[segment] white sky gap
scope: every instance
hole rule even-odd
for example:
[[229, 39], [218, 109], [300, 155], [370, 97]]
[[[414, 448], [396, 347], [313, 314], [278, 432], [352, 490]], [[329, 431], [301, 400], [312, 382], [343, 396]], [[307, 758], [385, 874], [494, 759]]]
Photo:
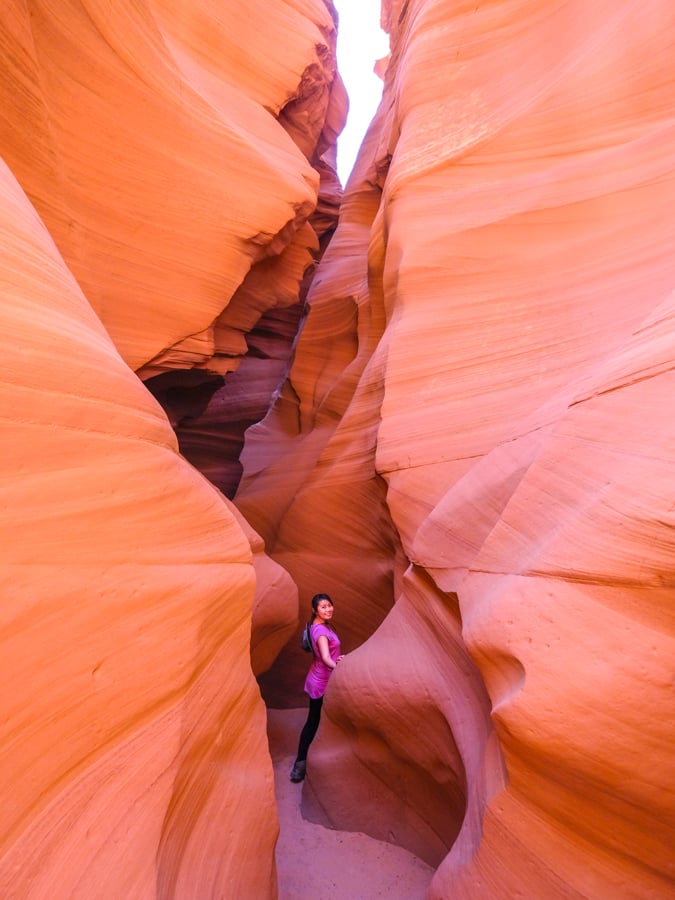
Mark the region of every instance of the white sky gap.
[[380, 100], [382, 91], [382, 81], [373, 71], [376, 60], [387, 55], [389, 51], [388, 36], [379, 28], [380, 14], [380, 0], [333, 0], [339, 15], [339, 30], [337, 48], [338, 67], [349, 96], [350, 107], [346, 125], [338, 141], [338, 174], [343, 185], [347, 181], [366, 130], [372, 120]]

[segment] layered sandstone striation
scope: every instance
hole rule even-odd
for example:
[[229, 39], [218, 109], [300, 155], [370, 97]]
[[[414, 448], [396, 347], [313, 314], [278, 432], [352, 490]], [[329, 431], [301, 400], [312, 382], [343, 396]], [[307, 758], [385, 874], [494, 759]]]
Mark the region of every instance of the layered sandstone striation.
[[391, 35], [391, 55], [379, 64], [385, 93], [341, 202], [334, 147], [346, 104], [334, 57], [335, 11], [321, 0], [68, 3], [8, 1], [0, 14], [0, 262], [3, 584], [0, 893], [9, 898], [275, 897], [277, 819], [261, 692], [272, 706], [299, 706], [306, 661], [296, 638], [313, 592], [331, 593], [346, 657], [331, 682], [303, 796], [306, 819], [396, 842], [436, 868], [429, 898], [661, 898], [673, 893], [673, 581], [672, 418], [675, 300], [672, 48], [675, 16], [670, 0], [538, 4], [525, 0], [384, 0], [381, 20]]
[[[271, 894], [276, 875], [270, 857], [276, 836], [272, 773], [264, 736], [265, 714], [248, 662], [254, 578], [250, 545], [223, 497], [179, 456], [174, 435], [162, 411], [121, 358], [17, 182], [4, 164], [0, 174], [0, 294], [3, 308], [1, 392], [4, 419], [2, 453], [3, 706], [0, 763], [4, 795], [0, 816], [0, 894], [8, 898], [216, 896], [227, 882], [263, 896]], [[251, 846], [265, 849], [254, 870], [241, 865]], [[228, 833], [228, 853], [223, 853], [222, 832]]]
[[[287, 364], [292, 338], [281, 339], [284, 329], [294, 335], [301, 312], [299, 284], [317, 254], [322, 236], [334, 227], [341, 190], [335, 172], [335, 140], [345, 118], [347, 100], [335, 66], [335, 11], [322, 2], [225, 4], [213, 2], [122, 2], [114, 15], [97, 0], [76, 1], [58, 10], [46, 1], [30, 7], [11, 0], [2, 21], [7, 51], [0, 62], [2, 154], [44, 221], [57, 246], [126, 362], [146, 381], [170, 373], [155, 387], [162, 403], [170, 390], [169, 414], [188, 403], [195, 415], [188, 417], [184, 452], [200, 464], [222, 437], [236, 448], [222, 456], [222, 474], [213, 481], [233, 494], [240, 471], [227, 460], [236, 459], [244, 428], [263, 414]], [[214, 393], [248, 354], [250, 412], [243, 417], [220, 396], [217, 410], [198, 428], [204, 384]], [[265, 340], [271, 328], [263, 323], [250, 353], [247, 337], [268, 313], [283, 320], [276, 343]]]
[[[671, 614], [675, 435], [672, 418], [675, 300], [672, 48], [675, 14], [667, 0], [557, 4], [409, 0], [382, 4], [392, 43], [382, 103], [348, 184], [338, 230], [312, 284], [309, 313], [287, 382], [271, 415], [248, 432], [237, 504], [299, 586], [302, 615], [314, 590], [334, 592], [338, 627], [349, 655], [331, 682], [321, 731], [313, 748], [305, 812], [315, 819], [398, 841], [437, 866], [431, 897], [664, 897], [675, 891], [672, 775], [674, 622]], [[271, 691], [297, 691], [303, 662], [292, 644], [277, 662]]]
[[[57, 10], [48, 2], [34, 4], [28, 16], [24, 4], [11, 0], [2, 18], [7, 49], [2, 61], [3, 156], [40, 214], [64, 258], [128, 364], [145, 375], [166, 369], [204, 365], [226, 372], [226, 359], [242, 354], [242, 333], [236, 325], [217, 336], [216, 322], [254, 262], [282, 252], [316, 206], [319, 176], [279, 118], [301, 95], [322, 92], [311, 123], [313, 150], [330, 163], [328, 147], [317, 147], [332, 95], [334, 22], [323, 2], [236, 5], [210, 2], [176, 4], [159, 0], [119, 4], [116, 14], [98, 0], [82, 0]], [[312, 119], [302, 108], [295, 114], [302, 122]], [[328, 142], [336, 124], [330, 120]], [[282, 54], [278, 35], [285, 34]]]
[[[282, 377], [302, 312], [302, 286], [334, 224], [341, 191], [335, 173], [335, 138], [344, 118], [346, 99], [335, 66], [335, 15], [322, 0], [266, 3], [166, 2], [9, 2], [0, 11], [0, 303], [4, 432], [2, 477], [3, 679], [1, 763], [0, 892], [6, 898], [274, 896], [277, 823], [264, 708], [252, 670], [266, 670], [297, 623], [297, 588], [286, 571], [265, 554], [264, 542], [220, 492], [184, 460], [171, 424], [195, 420], [240, 362], [250, 354], [258, 363], [230, 406], [243, 412], [241, 429], [230, 407], [216, 427], [235, 434], [264, 413]], [[137, 377], [150, 382], [172, 422]], [[214, 484], [228, 486], [239, 478], [228, 473]], [[237, 449], [222, 466], [236, 466]]]

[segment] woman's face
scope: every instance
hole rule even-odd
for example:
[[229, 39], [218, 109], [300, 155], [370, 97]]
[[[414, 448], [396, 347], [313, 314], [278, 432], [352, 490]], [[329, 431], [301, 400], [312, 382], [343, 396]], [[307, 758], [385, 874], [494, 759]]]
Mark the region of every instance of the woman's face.
[[323, 599], [318, 602], [316, 610], [316, 616], [323, 622], [329, 621], [332, 618], [334, 606], [330, 601]]

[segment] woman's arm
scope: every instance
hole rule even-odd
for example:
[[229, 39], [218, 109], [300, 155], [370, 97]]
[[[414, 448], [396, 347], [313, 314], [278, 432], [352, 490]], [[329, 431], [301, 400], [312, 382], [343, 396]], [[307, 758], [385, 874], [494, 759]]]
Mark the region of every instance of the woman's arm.
[[326, 666], [332, 669], [336, 669], [337, 664], [330, 656], [328, 640], [325, 635], [320, 635], [317, 640], [317, 646], [321, 659]]

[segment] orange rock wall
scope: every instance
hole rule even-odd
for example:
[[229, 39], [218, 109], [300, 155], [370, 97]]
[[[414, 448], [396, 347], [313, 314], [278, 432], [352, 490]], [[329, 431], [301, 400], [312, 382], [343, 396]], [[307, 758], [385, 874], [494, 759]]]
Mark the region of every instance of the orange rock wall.
[[[309, 314], [286, 386], [273, 413], [248, 433], [237, 504], [299, 586], [302, 616], [315, 589], [331, 592], [347, 657], [331, 683], [304, 800], [308, 816], [402, 843], [438, 866], [430, 897], [663, 898], [675, 891], [672, 776], [673, 544], [672, 474], [675, 451], [673, 417], [674, 155], [672, 55], [675, 12], [669, 0], [556, 4], [413, 0], [383, 5], [392, 43], [382, 103], [349, 182], [337, 232], [313, 282]], [[297, 691], [305, 663], [293, 641], [273, 671], [275, 690]]]
[[[3, 311], [1, 392], [4, 419], [1, 476], [4, 515], [1, 544], [3, 593], [1, 774], [4, 787], [0, 816], [0, 892], [3, 897], [216, 896], [227, 882], [271, 896], [275, 878], [271, 852], [276, 835], [272, 774], [264, 732], [264, 709], [247, 663], [254, 579], [250, 545], [222, 497], [178, 455], [175, 438], [162, 411], [123, 362], [18, 184], [4, 164], [1, 173], [0, 293]], [[251, 871], [241, 863], [252, 847], [266, 851]], [[241, 803], [244, 795], [257, 797], [256, 807]], [[221, 834], [229, 831], [226, 851]]]
[[[0, 895], [9, 898], [273, 897], [276, 893], [274, 850], [278, 829], [263, 703], [252, 672], [267, 669], [297, 622], [297, 588], [238, 511], [181, 456], [167, 416], [138, 379], [174, 373], [177, 384], [192, 371], [207, 383], [235, 369], [248, 349], [246, 334], [270, 311], [299, 304], [300, 283], [336, 213], [335, 137], [344, 116], [345, 94], [335, 71], [333, 11], [320, 0], [267, 3], [66, 0], [60, 3], [7, 1], [0, 12], [0, 383], [3, 399], [1, 551], [3, 587], [0, 848]], [[249, 393], [264, 410], [286, 363], [272, 359]]]
[[[430, 897], [662, 898], [673, 892], [672, 559], [673, 361], [673, 10], [670, 0], [537, 4], [524, 0], [392, 0], [382, 5], [391, 43], [382, 104], [365, 141], [329, 247], [340, 192], [332, 169], [345, 101], [335, 70], [333, 14], [321, 0], [264, 3], [67, 0], [7, 1], [0, 14], [0, 389], [3, 393], [2, 540], [3, 583], [0, 892], [4, 898], [275, 896], [276, 813], [256, 672], [270, 703], [297, 703], [307, 662], [297, 645], [298, 625], [315, 590], [331, 592], [347, 658], [332, 681], [303, 799], [307, 817], [403, 844], [437, 867]], [[182, 458], [168, 420], [134, 373], [155, 384], [174, 425], [192, 417], [191, 449], [213, 482], [233, 493], [240, 478], [235, 450], [215, 460], [210, 451], [274, 408], [248, 431], [235, 508]], [[294, 332], [310, 280], [309, 314], [297, 343]]]
[[[109, 4], [93, 0], [69, 0], [56, 6], [47, 1], [31, 3], [29, 15], [23, 2], [8, 0], [2, 18], [5, 49], [0, 66], [0, 115], [3, 156], [45, 222], [58, 247], [128, 365], [146, 375], [173, 368], [204, 364], [221, 355], [241, 353], [242, 331], [216, 334], [215, 323], [255, 261], [282, 252], [315, 208], [320, 177], [289, 134], [298, 115], [298, 96], [318, 94], [308, 142], [330, 163], [330, 148], [317, 146], [329, 108], [335, 61], [331, 54], [335, 33], [332, 15], [323, 2], [224, 4], [210, 0], [177, 4], [160, 0], [121, 1], [112, 15]], [[313, 247], [316, 237], [306, 234], [305, 247]], [[331, 120], [328, 130], [332, 136], [337, 124]], [[285, 34], [282, 55], [278, 35]]]

